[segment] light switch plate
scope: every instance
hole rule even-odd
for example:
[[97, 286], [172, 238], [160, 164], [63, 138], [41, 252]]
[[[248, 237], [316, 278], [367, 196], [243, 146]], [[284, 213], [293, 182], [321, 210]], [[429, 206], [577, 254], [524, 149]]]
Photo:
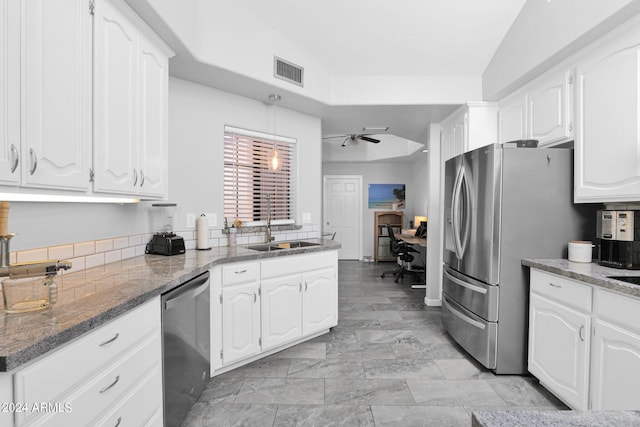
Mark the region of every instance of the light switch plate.
[[302, 219], [303, 223], [310, 223], [311, 221], [311, 213], [303, 213], [303, 217]]
[[191, 213], [186, 215], [186, 226], [190, 228], [194, 228], [195, 226], [196, 219], [195, 214]]
[[206, 216], [208, 220], [208, 227], [216, 227], [217, 225], [217, 214], [215, 213], [205, 213]]

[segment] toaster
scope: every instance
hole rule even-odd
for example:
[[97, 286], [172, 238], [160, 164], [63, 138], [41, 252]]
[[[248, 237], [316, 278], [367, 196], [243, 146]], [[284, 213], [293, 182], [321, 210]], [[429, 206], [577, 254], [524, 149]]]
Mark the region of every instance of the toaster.
[[181, 254], [185, 254], [185, 248], [184, 239], [172, 232], [161, 232], [155, 234], [147, 245], [145, 252], [148, 254], [155, 254], [168, 256]]

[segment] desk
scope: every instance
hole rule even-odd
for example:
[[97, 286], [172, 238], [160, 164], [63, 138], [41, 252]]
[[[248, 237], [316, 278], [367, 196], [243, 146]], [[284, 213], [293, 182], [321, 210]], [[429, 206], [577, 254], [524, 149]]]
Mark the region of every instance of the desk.
[[[415, 236], [411, 234], [400, 234], [396, 236], [399, 239], [410, 245], [419, 246], [419, 251], [422, 258], [424, 264], [425, 280], [426, 282], [426, 255], [427, 241], [426, 237], [420, 238]], [[426, 289], [426, 284], [415, 284], [411, 285], [411, 289]]]

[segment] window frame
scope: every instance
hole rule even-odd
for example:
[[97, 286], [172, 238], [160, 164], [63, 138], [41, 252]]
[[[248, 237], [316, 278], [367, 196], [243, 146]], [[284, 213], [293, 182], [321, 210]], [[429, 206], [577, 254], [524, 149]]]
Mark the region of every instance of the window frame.
[[[223, 144], [223, 216], [227, 215], [225, 209], [225, 185], [224, 170], [226, 169], [224, 151], [227, 134], [237, 135], [242, 137], [259, 139], [265, 141], [275, 141], [281, 144], [289, 144], [292, 157], [289, 175], [289, 219], [279, 219], [270, 221], [272, 225], [284, 225], [296, 223], [297, 208], [298, 176], [297, 172], [298, 156], [298, 148], [297, 139], [280, 135], [268, 134], [263, 132], [250, 130], [232, 126], [224, 125]], [[243, 221], [242, 226], [262, 226], [266, 225], [266, 220], [260, 220], [256, 221]]]

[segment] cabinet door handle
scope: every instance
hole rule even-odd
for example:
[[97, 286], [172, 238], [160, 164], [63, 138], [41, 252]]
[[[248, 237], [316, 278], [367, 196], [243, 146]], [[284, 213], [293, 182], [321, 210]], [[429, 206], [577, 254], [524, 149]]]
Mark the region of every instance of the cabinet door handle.
[[549, 282], [549, 285], [556, 288], [563, 288], [561, 287], [563, 286], [559, 285]]
[[299, 282], [299, 292], [302, 292], [302, 284], [303, 283]]
[[118, 375], [113, 382], [109, 385], [103, 388], [98, 392], [101, 393], [101, 394], [107, 391], [116, 385], [119, 381], [120, 376]]
[[15, 145], [11, 144], [12, 159], [11, 173], [15, 172], [19, 163], [19, 154], [17, 149]]
[[140, 186], [141, 188], [144, 184], [145, 180], [145, 176], [142, 170], [141, 169], [140, 173], [141, 181]]
[[258, 293], [254, 292], [254, 303], [257, 302], [257, 294]]
[[114, 341], [119, 337], [119, 333], [116, 333], [115, 336], [110, 339], [103, 342], [99, 344], [100, 347], [104, 346]]
[[136, 170], [134, 167], [133, 172], [133, 176], [134, 180], [133, 184], [134, 188], [137, 184], [138, 180], [138, 175]]
[[308, 289], [308, 283], [309, 282], [305, 281], [305, 293]]
[[247, 272], [247, 269], [242, 269], [244, 270], [234, 271], [235, 274], [242, 274]]
[[30, 152], [29, 150], [31, 162], [31, 167], [30, 172], [29, 170], [30, 175], [34, 175], [35, 172], [37, 168], [38, 163], [37, 160], [37, 154], [33, 148], [30, 148]]
[[579, 330], [579, 337], [582, 342], [584, 342], [584, 340], [583, 333], [585, 328], [582, 324]]

